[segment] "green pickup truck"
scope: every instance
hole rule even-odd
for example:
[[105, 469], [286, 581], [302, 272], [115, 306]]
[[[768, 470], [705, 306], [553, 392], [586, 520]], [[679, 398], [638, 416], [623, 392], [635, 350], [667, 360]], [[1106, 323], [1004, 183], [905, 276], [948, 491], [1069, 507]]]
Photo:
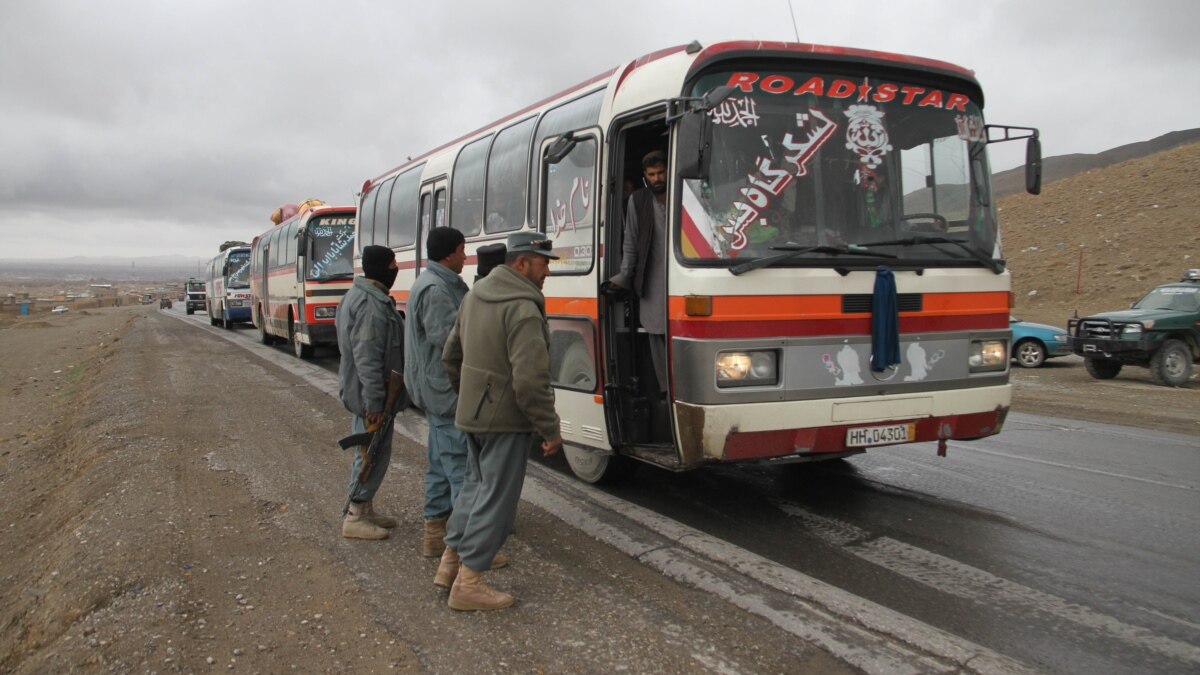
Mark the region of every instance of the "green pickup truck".
[[1193, 363], [1200, 361], [1200, 269], [1188, 269], [1180, 281], [1156, 287], [1126, 310], [1107, 312], [1069, 320], [1068, 329], [1073, 353], [1085, 358], [1085, 367], [1091, 376], [1098, 379], [1110, 379], [1116, 376], [1126, 364], [1149, 368], [1155, 381], [1163, 385], [1177, 387], [1186, 384], [1191, 376]]

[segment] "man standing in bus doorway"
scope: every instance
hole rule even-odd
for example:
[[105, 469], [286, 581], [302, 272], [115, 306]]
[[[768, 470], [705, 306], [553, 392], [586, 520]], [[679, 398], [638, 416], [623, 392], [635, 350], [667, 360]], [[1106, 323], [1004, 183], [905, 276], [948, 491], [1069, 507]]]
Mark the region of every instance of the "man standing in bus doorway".
[[[441, 556], [445, 550], [446, 523], [463, 482], [467, 463], [467, 435], [454, 425], [458, 396], [441, 362], [444, 347], [456, 320], [459, 308], [469, 289], [460, 276], [466, 261], [465, 240], [462, 231], [449, 227], [436, 227], [429, 232], [426, 240], [427, 266], [411, 287], [407, 305], [405, 381], [414, 403], [425, 412], [428, 425], [427, 448], [427, 468], [424, 480], [424, 534], [421, 546], [422, 556], [432, 558]], [[492, 563], [493, 568], [503, 566], [507, 561], [499, 553]]]
[[609, 284], [634, 293], [639, 297], [639, 323], [649, 335], [650, 352], [660, 392], [667, 392], [666, 307], [666, 259], [667, 235], [666, 228], [667, 166], [665, 154], [661, 151], [652, 151], [643, 157], [642, 166], [646, 187], [634, 191], [628, 202], [625, 220], [620, 271], [609, 280]]
[[[354, 278], [352, 286], [336, 308], [335, 323], [338, 344], [341, 355], [339, 370], [339, 396], [347, 410], [353, 414], [352, 433], [363, 433], [369, 425], [377, 425], [383, 419], [389, 376], [392, 371], [404, 372], [404, 324], [389, 294], [398, 272], [394, 251], [384, 246], [369, 245], [362, 250], [363, 276]], [[389, 467], [393, 435], [390, 429], [380, 445], [371, 473], [361, 483], [357, 480], [362, 462], [360, 454], [355, 452], [351, 472], [349, 510], [342, 524], [342, 535], [347, 538], [378, 540], [388, 538], [388, 529], [396, 527], [397, 521], [374, 511], [372, 501]]]
[[466, 478], [447, 525], [446, 546], [433, 583], [450, 589], [448, 606], [461, 611], [502, 609], [513, 604], [513, 596], [490, 588], [482, 578], [511, 531], [525, 475], [529, 451], [536, 434], [542, 438], [541, 449], [549, 457], [561, 448], [560, 421], [554, 407], [549, 364], [549, 337], [542, 287], [553, 255], [551, 242], [541, 233], [524, 231], [508, 235], [506, 259], [466, 295], [443, 352], [442, 363], [460, 398], [454, 422], [468, 437], [468, 458]]

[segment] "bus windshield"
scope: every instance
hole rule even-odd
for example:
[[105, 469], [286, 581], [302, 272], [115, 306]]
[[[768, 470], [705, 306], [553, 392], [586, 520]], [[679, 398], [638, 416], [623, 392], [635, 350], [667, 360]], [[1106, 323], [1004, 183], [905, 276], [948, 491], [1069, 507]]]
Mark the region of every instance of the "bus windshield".
[[[719, 85], [734, 86], [735, 92], [709, 112], [713, 126], [713, 142], [706, 180], [684, 180], [679, 239], [685, 261], [731, 264], [775, 255], [782, 266], [876, 265], [883, 256], [889, 265], [972, 266], [987, 264], [998, 254], [996, 222], [990, 194], [982, 112], [966, 94], [928, 84], [914, 84], [897, 78], [763, 69], [713, 72], [697, 79], [690, 94], [699, 96]], [[828, 255], [837, 250], [855, 253], [854, 257]], [[779, 251], [793, 250], [797, 255], [780, 256]]]
[[227, 259], [227, 267], [228, 271], [227, 275], [226, 288], [231, 289], [249, 288], [249, 271], [251, 256], [249, 249], [240, 249], [235, 251], [230, 252]]
[[307, 228], [308, 239], [311, 243], [311, 254], [308, 259], [306, 278], [316, 280], [338, 278], [349, 278], [353, 276], [353, 247], [355, 224], [355, 218], [342, 216], [314, 220]]

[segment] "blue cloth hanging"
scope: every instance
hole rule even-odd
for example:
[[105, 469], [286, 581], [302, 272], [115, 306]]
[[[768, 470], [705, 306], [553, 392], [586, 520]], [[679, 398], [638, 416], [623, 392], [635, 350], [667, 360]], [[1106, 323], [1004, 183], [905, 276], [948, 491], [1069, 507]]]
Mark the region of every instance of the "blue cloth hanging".
[[875, 284], [872, 299], [871, 344], [872, 348], [871, 367], [874, 372], [884, 371], [889, 367], [900, 363], [899, 326], [897, 292], [893, 272], [889, 267], [881, 265], [877, 269]]

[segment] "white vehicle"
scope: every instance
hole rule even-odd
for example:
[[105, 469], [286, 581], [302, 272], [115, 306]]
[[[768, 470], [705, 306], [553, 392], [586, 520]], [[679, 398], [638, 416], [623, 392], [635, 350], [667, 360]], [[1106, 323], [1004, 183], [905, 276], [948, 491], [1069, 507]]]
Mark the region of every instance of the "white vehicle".
[[310, 358], [316, 347], [337, 345], [334, 319], [338, 303], [353, 284], [353, 245], [356, 221], [354, 206], [316, 205], [274, 226], [253, 240], [249, 278], [252, 307], [252, 319], [263, 345], [286, 339], [299, 359]]
[[[758, 40], [673, 47], [642, 56], [431, 150], [365, 182], [359, 204], [355, 267], [365, 245], [386, 245], [396, 251], [400, 274], [391, 292], [402, 308], [424, 257], [426, 232], [443, 223], [464, 232], [467, 244], [466, 281], [474, 278], [475, 250], [522, 229], [544, 233], [557, 256], [543, 290], [550, 335], [550, 366], [566, 455], [573, 471], [587, 482], [617, 478], [639, 461], [678, 471], [718, 462], [797, 462], [844, 457], [881, 445], [935, 441], [942, 455], [948, 442], [998, 434], [1009, 410], [1010, 278], [1003, 261], [986, 149], [991, 142], [1027, 139], [1027, 190], [1040, 190], [1040, 148], [1037, 129], [983, 124], [983, 90], [969, 69], [931, 59], [846, 48]], [[628, 192], [642, 185], [642, 158], [655, 150], [666, 155], [665, 254], [667, 384], [660, 391], [633, 297], [601, 290], [620, 267]]]
[[246, 246], [226, 249], [209, 261], [206, 282], [206, 297], [207, 311], [212, 325], [231, 329], [234, 322], [250, 323], [251, 317], [251, 296], [249, 286], [250, 248]]
[[59, 305], [52, 308], [51, 313], [64, 313], [69, 311], [68, 307], [64, 305]]

